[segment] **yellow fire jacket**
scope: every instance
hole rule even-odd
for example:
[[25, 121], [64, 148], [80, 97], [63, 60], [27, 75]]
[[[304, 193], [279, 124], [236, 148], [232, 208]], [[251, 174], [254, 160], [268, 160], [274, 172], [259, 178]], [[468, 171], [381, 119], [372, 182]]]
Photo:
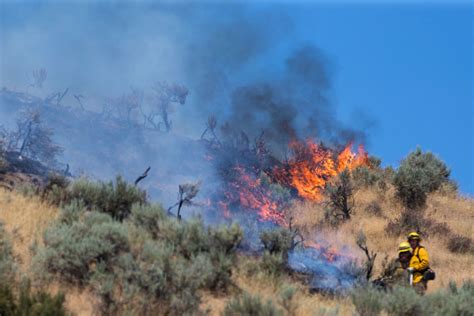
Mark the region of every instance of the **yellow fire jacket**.
[[408, 266], [414, 269], [413, 282], [415, 284], [420, 282], [423, 278], [423, 274], [426, 269], [429, 268], [429, 258], [428, 253], [424, 247], [422, 246], [418, 246], [413, 250], [413, 254], [411, 258]]

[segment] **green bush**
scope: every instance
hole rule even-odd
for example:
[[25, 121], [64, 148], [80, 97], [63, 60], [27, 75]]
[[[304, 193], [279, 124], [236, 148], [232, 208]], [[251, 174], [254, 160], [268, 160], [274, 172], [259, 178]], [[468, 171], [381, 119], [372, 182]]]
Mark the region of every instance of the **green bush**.
[[445, 163], [429, 152], [423, 153], [421, 149], [417, 148], [414, 152], [410, 153], [401, 163], [394, 176], [393, 183], [396, 189], [397, 196], [404, 205], [409, 209], [418, 209], [424, 206], [426, 202], [427, 194], [439, 189], [443, 183], [449, 182], [450, 171]]
[[12, 290], [8, 284], [6, 283], [0, 283], [0, 315], [15, 315], [17, 307], [16, 304], [14, 295]]
[[448, 289], [442, 289], [430, 294], [420, 295], [412, 288], [408, 287], [395, 287], [385, 292], [372, 287], [364, 287], [355, 289], [352, 293], [352, 299], [358, 315], [378, 315], [384, 312], [384, 314], [396, 316], [418, 315], [425, 316], [441, 316], [474, 315], [474, 304], [472, 298], [474, 295], [474, 281], [467, 281], [461, 287], [457, 287], [455, 283], [451, 283]]
[[122, 177], [118, 176], [116, 179], [115, 183], [111, 181], [106, 183], [102, 182], [93, 182], [83, 179], [74, 182], [70, 189], [69, 196], [69, 200], [73, 200], [75, 199], [83, 202], [86, 207], [91, 210], [95, 210], [109, 214], [115, 219], [120, 220], [127, 218], [130, 214], [134, 204], [140, 204], [142, 205], [146, 203], [146, 193], [138, 188], [125, 182]]
[[18, 297], [16, 297], [10, 285], [0, 285], [0, 315], [24, 316], [25, 315], [38, 316], [51, 315], [60, 316], [67, 315], [64, 305], [65, 299], [64, 295], [62, 293], [52, 296], [48, 293], [40, 291], [32, 293], [28, 282], [21, 286]]
[[394, 287], [392, 291], [391, 291], [386, 295], [384, 300], [385, 304], [385, 309], [388, 315], [401, 316], [420, 315], [423, 313], [422, 302], [423, 298], [418, 295], [413, 288], [405, 287]]
[[280, 228], [275, 229], [263, 231], [260, 235], [260, 239], [263, 244], [265, 250], [267, 250], [270, 254], [281, 253], [285, 255], [291, 249], [293, 241], [293, 237], [291, 233], [288, 229]]
[[47, 229], [44, 234], [44, 240], [45, 248], [41, 250], [35, 258], [40, 267], [51, 273], [59, 276], [65, 281], [83, 283], [88, 281], [92, 272], [93, 266], [101, 262], [112, 263], [119, 253], [128, 251], [129, 247], [128, 240], [128, 232], [126, 226], [112, 220], [110, 216], [106, 214], [95, 212], [91, 212], [84, 215], [83, 221], [76, 221], [71, 224], [59, 223]]
[[39, 249], [33, 261], [37, 270], [46, 271], [64, 281], [91, 286], [101, 299], [101, 314], [116, 314], [128, 309], [132, 313], [142, 314], [153, 313], [154, 309], [170, 314], [192, 314], [199, 310], [201, 289], [216, 290], [226, 290], [232, 283], [231, 277], [237, 248], [244, 234], [238, 225], [224, 226], [215, 228], [205, 227], [200, 219], [182, 221], [166, 216], [161, 206], [135, 204], [132, 208], [130, 218], [120, 222], [104, 212], [88, 211], [81, 199], [73, 202], [63, 207], [61, 215], [56, 223], [44, 232], [44, 247]]
[[285, 284], [282, 288], [280, 295], [280, 305], [284, 308], [285, 312], [285, 315], [292, 316], [296, 315], [296, 311], [298, 307], [294, 299], [294, 296], [296, 292], [295, 288], [292, 287]]
[[231, 299], [226, 306], [224, 311], [222, 315], [225, 316], [278, 316], [283, 315], [283, 312], [275, 307], [271, 301], [268, 301], [265, 303], [262, 302], [259, 296], [251, 296], [248, 294], [243, 294], [242, 296], [235, 298]]
[[361, 166], [352, 171], [352, 176], [354, 183], [357, 188], [367, 188], [373, 186], [379, 182], [379, 181], [383, 181], [383, 176], [380, 171], [380, 170], [363, 166]]
[[46, 201], [54, 205], [60, 205], [69, 202], [70, 198], [68, 190], [68, 186], [70, 185], [70, 181], [64, 176], [60, 174], [56, 173], [50, 173], [48, 177], [46, 184], [41, 191], [41, 196], [42, 200]]
[[131, 220], [136, 226], [141, 228], [149, 232], [154, 239], [158, 238], [163, 235], [163, 227], [167, 225], [167, 223], [165, 220], [166, 214], [163, 208], [159, 205], [145, 205], [141, 206], [137, 205], [133, 205], [131, 212]]
[[353, 290], [351, 294], [352, 301], [355, 307], [357, 313], [362, 316], [375, 316], [380, 314], [383, 308], [383, 293], [379, 290], [370, 286], [365, 287], [359, 287]]
[[279, 252], [275, 253], [271, 253], [268, 251], [264, 251], [259, 266], [262, 271], [270, 275], [274, 276], [278, 276], [287, 269], [287, 259], [283, 253]]

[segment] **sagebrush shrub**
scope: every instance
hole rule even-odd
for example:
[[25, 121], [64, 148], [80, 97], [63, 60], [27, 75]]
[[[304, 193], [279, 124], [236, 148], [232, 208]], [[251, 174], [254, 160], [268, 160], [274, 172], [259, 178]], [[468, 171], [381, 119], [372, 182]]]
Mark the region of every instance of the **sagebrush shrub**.
[[70, 201], [70, 195], [68, 191], [68, 186], [70, 185], [70, 181], [63, 175], [56, 173], [52, 173], [48, 175], [47, 181], [45, 185], [41, 190], [41, 196], [42, 200], [46, 201], [54, 205], [60, 205], [66, 203]]
[[362, 316], [375, 316], [379, 315], [382, 311], [383, 307], [383, 293], [379, 290], [370, 286], [365, 287], [361, 287], [354, 289], [351, 293], [351, 298], [357, 313]]
[[422, 298], [417, 294], [413, 288], [407, 287], [395, 287], [385, 296], [384, 303], [384, 308], [388, 315], [398, 316], [421, 315], [423, 312], [422, 302]]
[[46, 230], [43, 237], [45, 248], [40, 250], [36, 258], [40, 267], [45, 268], [48, 272], [58, 275], [64, 280], [71, 282], [76, 282], [83, 283], [88, 281], [94, 265], [103, 262], [110, 262], [114, 260], [119, 253], [129, 250], [128, 238], [128, 234], [126, 226], [112, 220], [111, 216], [101, 213], [92, 212], [84, 215], [84, 220], [74, 222], [70, 224], [59, 223], [51, 227]]
[[422, 295], [417, 294], [413, 288], [409, 287], [395, 287], [387, 291], [382, 291], [372, 287], [364, 287], [355, 289], [352, 293], [352, 299], [358, 315], [378, 315], [382, 312], [387, 315], [400, 316], [418, 315], [423, 316], [441, 316], [474, 315], [474, 305], [472, 298], [474, 295], [474, 282], [472, 281], [465, 281], [462, 286], [458, 287], [455, 283], [451, 283], [447, 289], [441, 289], [433, 293]]
[[284, 309], [286, 313], [285, 314], [289, 316], [293, 316], [296, 315], [296, 311], [298, 307], [294, 299], [296, 291], [297, 290], [293, 287], [286, 285], [285, 284], [282, 288], [280, 295], [280, 304]]
[[40, 291], [32, 293], [28, 281], [26, 283], [20, 286], [20, 290], [18, 294], [15, 294], [10, 284], [4, 284], [0, 285], [0, 315], [4, 315], [21, 316], [25, 315], [38, 316], [50, 315], [59, 316], [68, 315], [64, 306], [65, 298], [62, 292], [53, 296], [43, 291]]
[[114, 182], [94, 182], [83, 179], [73, 182], [69, 195], [69, 199], [82, 201], [87, 208], [91, 210], [95, 210], [109, 214], [115, 219], [120, 220], [127, 218], [130, 214], [134, 204], [140, 204], [142, 205], [146, 203], [146, 193], [140, 189], [126, 182], [122, 177], [118, 176]]
[[273, 276], [277, 276], [287, 269], [287, 259], [283, 253], [279, 252], [275, 253], [271, 253], [268, 251], [264, 251], [259, 266], [262, 271], [268, 274]]
[[380, 171], [380, 170], [363, 166], [357, 168], [352, 171], [352, 176], [355, 186], [359, 188], [367, 188], [375, 185], [378, 181], [382, 181], [382, 175]]
[[246, 316], [250, 315], [257, 316], [277, 316], [283, 315], [282, 311], [276, 308], [270, 300], [265, 303], [262, 302], [259, 296], [252, 296], [248, 294], [244, 293], [243, 295], [236, 298], [231, 299], [226, 306], [223, 313], [223, 316]]
[[34, 258], [35, 266], [56, 276], [61, 280], [90, 286], [101, 299], [101, 314], [116, 314], [133, 306], [131, 312], [141, 314], [153, 313], [157, 309], [161, 313], [185, 315], [196, 313], [199, 309], [201, 289], [225, 291], [232, 283], [231, 275], [237, 248], [243, 237], [243, 233], [238, 225], [215, 227], [206, 227], [200, 219], [182, 221], [166, 216], [161, 206], [144, 204], [135, 204], [128, 219], [120, 221], [103, 212], [89, 211], [82, 199], [77, 199], [64, 207], [57, 222], [44, 232], [44, 248], [39, 250]]
[[397, 196], [404, 205], [410, 209], [417, 209], [423, 207], [426, 202], [427, 194], [436, 190], [444, 183], [448, 183], [449, 179], [450, 171], [445, 163], [429, 152], [423, 153], [421, 149], [417, 148], [414, 152], [410, 153], [401, 163], [394, 176], [393, 183], [396, 189]]
[[150, 233], [153, 238], [159, 238], [163, 233], [163, 226], [167, 226], [167, 220], [165, 222], [166, 214], [163, 208], [159, 205], [133, 205], [131, 212], [131, 220], [136, 226], [146, 230], [146, 231]]
[[266, 250], [271, 254], [280, 253], [286, 255], [291, 248], [292, 247], [293, 237], [291, 233], [288, 229], [282, 228], [278, 228], [276, 229], [263, 231], [260, 235], [260, 239], [263, 245], [265, 250]]

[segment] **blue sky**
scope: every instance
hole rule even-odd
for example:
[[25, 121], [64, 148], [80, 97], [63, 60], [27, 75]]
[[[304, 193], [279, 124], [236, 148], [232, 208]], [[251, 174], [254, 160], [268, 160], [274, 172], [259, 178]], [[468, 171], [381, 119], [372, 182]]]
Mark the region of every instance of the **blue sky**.
[[377, 124], [369, 131], [369, 151], [382, 158], [385, 164], [397, 165], [404, 156], [418, 146], [435, 153], [448, 164], [452, 171], [452, 176], [459, 184], [462, 192], [474, 194], [474, 136], [473, 123], [474, 117], [473, 82], [473, 7], [465, 5], [386, 5], [380, 6], [361, 5], [357, 6], [314, 6], [299, 10], [298, 34], [302, 39], [317, 43], [331, 58], [335, 68], [334, 79], [334, 97], [338, 106], [338, 113], [347, 123], [355, 120], [350, 113], [360, 108]]
[[[110, 89], [109, 94], [124, 91], [131, 85], [143, 86], [158, 75], [188, 84], [208, 74], [204, 69], [215, 61], [233, 64], [227, 67], [228, 79], [235, 85], [277, 73], [288, 53], [305, 44], [315, 44], [326, 55], [332, 80], [331, 98], [337, 109], [337, 114], [347, 125], [366, 129], [368, 137], [367, 147], [371, 153], [381, 158], [384, 164], [397, 166], [400, 160], [418, 146], [435, 153], [452, 168], [452, 176], [459, 184], [462, 192], [474, 195], [474, 181], [473, 20], [473, 5], [468, 3], [412, 5], [404, 1], [399, 4], [342, 3], [331, 5], [324, 2], [244, 2], [242, 10], [219, 5], [202, 3], [198, 6], [156, 6], [151, 2], [129, 2], [124, 6], [116, 6], [112, 2], [98, 1], [76, 2], [72, 5], [64, 1], [46, 2], [16, 2], [0, 0], [0, 67], [0, 84], [17, 87], [26, 85], [29, 71], [40, 65], [50, 70], [46, 89], [64, 89], [70, 86], [81, 86], [85, 91]], [[182, 116], [182, 126], [191, 126], [194, 117]], [[221, 51], [213, 55], [209, 43]], [[235, 48], [226, 41], [238, 42]], [[226, 27], [224, 32], [215, 31], [222, 26]], [[239, 53], [248, 54], [247, 60]]]

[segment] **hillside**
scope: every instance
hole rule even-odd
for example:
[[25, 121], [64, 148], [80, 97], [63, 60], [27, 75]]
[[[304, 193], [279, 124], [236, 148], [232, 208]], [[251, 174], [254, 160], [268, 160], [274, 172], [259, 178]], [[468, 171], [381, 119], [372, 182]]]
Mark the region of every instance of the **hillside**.
[[[388, 223], [400, 216], [403, 208], [394, 197], [394, 190], [391, 186], [386, 190], [382, 191], [375, 188], [359, 189], [355, 196], [356, 211], [351, 219], [335, 228], [321, 226], [324, 212], [320, 204], [309, 202], [294, 202], [294, 225], [308, 236], [315, 232], [324, 237], [338, 250], [348, 246], [356, 257], [363, 261], [363, 255], [355, 244], [355, 237], [361, 228], [367, 236], [369, 248], [378, 254], [375, 266], [375, 275], [379, 275], [384, 255], [395, 257], [398, 244], [405, 238], [387, 234], [386, 228]], [[310, 315], [334, 312], [341, 315], [351, 315], [356, 311], [349, 296], [330, 296], [323, 293], [310, 293], [309, 288], [301, 278], [294, 274], [286, 274], [270, 275], [259, 268], [255, 271], [260, 256], [250, 256], [244, 253], [237, 254], [237, 259], [232, 265], [232, 287], [225, 291], [201, 291], [201, 309], [209, 311], [211, 315], [219, 315], [229, 300], [242, 291], [271, 300], [277, 306], [282, 307], [280, 295], [283, 288], [290, 286], [297, 290], [291, 304], [297, 307], [295, 315]], [[0, 221], [5, 224], [6, 231], [12, 240], [14, 260], [19, 269], [20, 275], [25, 275], [33, 279], [41, 279], [31, 267], [35, 249], [43, 244], [42, 236], [46, 228], [57, 220], [60, 212], [58, 208], [33, 195], [26, 196], [18, 192], [0, 189]], [[433, 233], [424, 239], [423, 243], [429, 251], [433, 268], [437, 274], [436, 280], [430, 282], [428, 293], [433, 293], [442, 288], [447, 287], [450, 280], [460, 284], [464, 281], [471, 280], [474, 273], [474, 254], [472, 250], [465, 253], [453, 253], [447, 248], [451, 235]], [[474, 212], [473, 213], [474, 199], [459, 196], [455, 193], [438, 191], [429, 195], [427, 202], [426, 217], [440, 223], [446, 223], [452, 233], [473, 238]], [[96, 291], [92, 287], [75, 285], [55, 279], [56, 281], [36, 284], [41, 288], [46, 288], [47, 292], [54, 293], [61, 291], [66, 294], [66, 309], [77, 315], [88, 315], [99, 312], [100, 299]], [[374, 203], [381, 207], [378, 211], [374, 211]]]

